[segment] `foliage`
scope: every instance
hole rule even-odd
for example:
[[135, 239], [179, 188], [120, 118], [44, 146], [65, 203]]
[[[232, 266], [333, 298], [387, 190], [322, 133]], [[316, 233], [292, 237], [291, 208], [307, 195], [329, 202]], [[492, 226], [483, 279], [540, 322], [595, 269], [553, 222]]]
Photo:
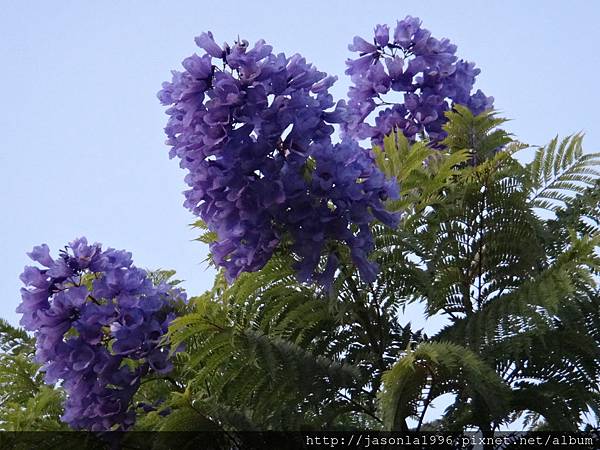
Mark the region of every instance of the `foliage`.
[[49, 387], [44, 385], [39, 366], [32, 361], [34, 351], [34, 341], [24, 330], [12, 326], [4, 320], [0, 320], [0, 427], [7, 431], [15, 431], [38, 430], [51, 431], [68, 430], [67, 424], [60, 422], [59, 418], [62, 413], [62, 403], [64, 395], [62, 389]]
[[[388, 209], [402, 212], [402, 222], [395, 230], [374, 223], [375, 249], [373, 256], [381, 268], [376, 282], [368, 284], [361, 280], [343, 248], [336, 249], [341, 264], [331, 289], [296, 282], [293, 251], [278, 252], [260, 272], [243, 275], [229, 287], [220, 274], [212, 291], [193, 300], [194, 312], [176, 320], [172, 328], [173, 340], [186, 343], [187, 409], [225, 430], [255, 429], [436, 429], [458, 431], [476, 428], [487, 434], [520, 418], [527, 427], [573, 430], [583, 426], [583, 413], [597, 414], [600, 346], [598, 292], [595, 280], [600, 262], [597, 252], [600, 240], [596, 158], [579, 154], [580, 138], [570, 137], [544, 148], [544, 161], [568, 161], [557, 165], [557, 179], [576, 165], [583, 188], [572, 191], [553, 207], [551, 216], [540, 211], [540, 187], [558, 186], [536, 176], [541, 152], [531, 164], [521, 164], [513, 155], [525, 147], [498, 127], [504, 121], [489, 111], [476, 117], [459, 105], [449, 115], [444, 149], [433, 149], [421, 142], [411, 144], [402, 134], [391, 134], [374, 151], [378, 165], [386, 175], [395, 177], [400, 185], [401, 199], [388, 201]], [[417, 302], [423, 304], [428, 315], [447, 325], [430, 337], [402, 323], [404, 306]], [[436, 398], [450, 393], [454, 400], [437, 421], [426, 423], [425, 414]]]
[[527, 187], [531, 190], [530, 201], [534, 207], [556, 211], [559, 207], [572, 202], [575, 195], [581, 195], [596, 184], [600, 172], [597, 167], [600, 163], [600, 153], [592, 153], [584, 154], [582, 146], [583, 134], [576, 134], [559, 141], [557, 136], [546, 146], [538, 149], [534, 159], [527, 167], [528, 176], [526, 181]]
[[[330, 285], [299, 283], [294, 269], [300, 257], [288, 246], [283, 246], [259, 272], [244, 273], [231, 285], [220, 271], [211, 290], [181, 306], [170, 330], [175, 370], [170, 375], [152, 377], [141, 385], [134, 400], [140, 417], [135, 430], [200, 430], [234, 432], [240, 430], [349, 430], [360, 429], [480, 431], [488, 434], [520, 418], [529, 429], [575, 430], [584, 426], [584, 413], [597, 417], [600, 407], [600, 295], [596, 282], [600, 266], [600, 201], [597, 156], [583, 153], [581, 135], [554, 140], [539, 150], [531, 164], [521, 164], [514, 154], [525, 147], [499, 128], [503, 121], [490, 111], [476, 116], [458, 105], [449, 115], [443, 148], [433, 149], [424, 142], [411, 143], [400, 133], [389, 134], [373, 154], [381, 171], [400, 185], [400, 199], [388, 199], [386, 207], [401, 214], [401, 224], [394, 229], [375, 223], [370, 227], [375, 239], [372, 257], [380, 267], [375, 283], [365, 283], [345, 246], [331, 248], [340, 262]], [[43, 386], [39, 367], [31, 361], [34, 342], [26, 333], [3, 322], [0, 337], [0, 386], [2, 390], [1, 420], [5, 429], [64, 429], [60, 419], [63, 389]], [[408, 324], [403, 308], [412, 303], [421, 303], [431, 320], [445, 323], [440, 330], [428, 335]], [[453, 401], [434, 422], [427, 422], [426, 413], [437, 397], [450, 394]], [[155, 285], [170, 280], [174, 272], [164, 271], [149, 274]], [[201, 240], [208, 243], [216, 237], [208, 229]]]

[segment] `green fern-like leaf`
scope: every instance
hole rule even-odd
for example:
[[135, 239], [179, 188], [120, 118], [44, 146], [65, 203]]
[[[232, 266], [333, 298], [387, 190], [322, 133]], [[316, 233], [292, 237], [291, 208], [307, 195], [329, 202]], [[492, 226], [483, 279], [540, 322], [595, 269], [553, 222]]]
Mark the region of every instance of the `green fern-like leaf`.
[[[420, 406], [443, 393], [463, 391], [471, 398], [481, 401], [490, 415], [501, 415], [505, 412], [509, 389], [491, 368], [474, 353], [466, 348], [454, 344], [441, 342], [422, 343], [413, 350], [409, 350], [383, 377], [383, 390], [380, 396], [381, 406], [386, 427], [391, 430], [406, 430], [406, 419], [417, 415]], [[470, 417], [470, 424], [477, 424], [477, 417]], [[428, 387], [430, 391], [423, 399], [422, 392]]]
[[593, 186], [600, 175], [600, 153], [594, 153], [584, 154], [582, 145], [583, 139], [583, 134], [575, 134], [560, 140], [556, 137], [547, 145], [538, 149], [532, 162], [526, 166], [527, 174], [527, 185], [531, 192], [529, 199], [533, 207], [554, 211], [559, 207], [569, 202], [577, 195], [583, 194], [587, 188]]

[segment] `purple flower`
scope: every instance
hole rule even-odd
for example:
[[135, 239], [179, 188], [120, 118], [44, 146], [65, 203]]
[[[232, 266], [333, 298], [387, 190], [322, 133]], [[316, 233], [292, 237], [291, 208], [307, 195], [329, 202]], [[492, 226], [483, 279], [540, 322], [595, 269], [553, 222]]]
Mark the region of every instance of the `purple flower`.
[[[143, 375], [151, 371], [163, 373], [171, 369], [163, 339], [173, 315], [174, 302], [185, 299], [184, 294], [166, 285], [153, 286], [146, 272], [133, 266], [130, 253], [111, 249], [103, 250], [100, 244], [89, 245], [84, 237], [70, 243], [57, 259], [51, 259], [47, 245], [35, 247], [29, 256], [47, 268], [26, 267], [21, 278], [26, 287], [21, 290], [23, 300], [16, 310], [22, 314], [21, 323], [27, 330], [35, 332], [36, 340], [35, 360], [42, 364], [46, 383], [53, 384], [61, 380], [67, 394], [63, 419], [73, 428], [98, 431], [116, 428], [126, 430], [135, 422], [135, 413], [128, 407]], [[133, 365], [123, 365], [124, 354]]]
[[421, 23], [420, 19], [410, 16], [406, 16], [406, 18], [401, 21], [397, 21], [397, 25], [394, 31], [394, 43], [402, 47], [408, 48], [413, 42], [415, 33], [420, 29]]
[[[451, 109], [454, 104], [461, 104], [469, 107], [475, 115], [493, 107], [493, 97], [487, 97], [480, 91], [471, 95], [476, 76], [481, 72], [473, 64], [460, 60], [455, 56], [456, 48], [448, 39], [434, 39], [429, 31], [421, 27], [421, 20], [408, 16], [396, 24], [391, 43], [388, 26], [379, 25], [375, 28], [374, 45], [356, 36], [349, 49], [359, 53], [358, 58], [348, 61], [346, 73], [351, 76], [352, 85], [348, 94], [349, 99], [346, 110], [346, 119], [342, 125], [345, 136], [360, 139], [370, 138], [374, 144], [381, 145], [384, 136], [395, 130], [402, 131], [408, 139], [414, 140], [420, 135], [428, 138], [434, 146], [446, 136], [443, 126], [446, 121], [445, 112]], [[394, 100], [393, 91], [404, 95], [404, 103]], [[374, 110], [379, 110], [374, 125], [369, 119]]]
[[31, 259], [41, 264], [46, 267], [50, 267], [54, 264], [54, 260], [50, 256], [49, 252], [49, 248], [47, 244], [43, 244], [33, 248], [32, 252], [28, 253]]
[[199, 36], [194, 39], [197, 45], [205, 50], [209, 55], [213, 57], [220, 58], [223, 56], [223, 50], [216, 43], [211, 32], [203, 33]]
[[377, 53], [378, 48], [377, 46], [366, 41], [362, 38], [357, 36], [353, 38], [353, 43], [348, 46], [349, 51], [358, 52], [362, 54], [373, 54], [373, 55]]
[[475, 114], [479, 114], [484, 111], [488, 110], [492, 108], [494, 98], [485, 96], [485, 95], [481, 90], [477, 90], [475, 94], [471, 95], [467, 103], [467, 105], [471, 111]]
[[[158, 97], [168, 108], [169, 119], [165, 129], [171, 157], [178, 157], [182, 168], [188, 171], [185, 180], [189, 187], [184, 205], [203, 220], [218, 237], [210, 246], [213, 262], [225, 268], [228, 279], [233, 281], [240, 273], [260, 270], [288, 237], [292, 238], [292, 250], [301, 258], [297, 268], [298, 279], [329, 282], [339, 264], [332, 252], [337, 243], [361, 247], [362, 252], [355, 252], [361, 263], [372, 246], [367, 239], [358, 239], [357, 235], [371, 234], [367, 226], [357, 233], [358, 226], [377, 219], [373, 211], [393, 226], [396, 220], [382, 213], [382, 195], [391, 196], [393, 189], [376, 168], [367, 151], [349, 141], [334, 146], [331, 141], [334, 125], [351, 119], [345, 101], [335, 103], [328, 91], [337, 79], [319, 71], [300, 55], [273, 54], [272, 47], [260, 40], [251, 48], [246, 41], [218, 47], [210, 33], [204, 33], [195, 41], [207, 54], [187, 58], [183, 64], [185, 72], [174, 72], [172, 83], [164, 83]], [[357, 70], [366, 95], [388, 92], [392, 81], [379, 62], [377, 46], [356, 37], [352, 48], [366, 55]], [[379, 42], [389, 38], [389, 29], [383, 25], [377, 29]], [[319, 268], [321, 260], [328, 262], [324, 271]], [[372, 110], [365, 104], [365, 116]], [[211, 63], [212, 58], [220, 58], [219, 62]], [[218, 69], [208, 70], [209, 65]]]
[[384, 47], [388, 45], [390, 36], [389, 35], [389, 27], [386, 25], [377, 25], [374, 30], [375, 40], [376, 44], [380, 47]]

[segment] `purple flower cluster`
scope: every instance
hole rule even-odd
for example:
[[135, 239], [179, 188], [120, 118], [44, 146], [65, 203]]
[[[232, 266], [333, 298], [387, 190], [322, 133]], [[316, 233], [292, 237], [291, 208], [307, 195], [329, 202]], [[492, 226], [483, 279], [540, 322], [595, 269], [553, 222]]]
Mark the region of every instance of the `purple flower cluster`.
[[[281, 242], [291, 236], [295, 253], [300, 256], [298, 275], [301, 280], [320, 279], [326, 284], [338, 267], [333, 249], [335, 241], [346, 243], [362, 276], [369, 280], [374, 279], [374, 267], [366, 258], [372, 247], [372, 237], [367, 225], [375, 217], [394, 227], [398, 218], [384, 211], [383, 200], [396, 194], [395, 188], [376, 167], [369, 152], [349, 141], [334, 146], [331, 142], [332, 124], [344, 122], [346, 115], [345, 102], [335, 103], [327, 90], [337, 79], [317, 70], [300, 55], [273, 54], [271, 46], [260, 40], [252, 48], [244, 41], [218, 46], [211, 33], [203, 33], [195, 42], [207, 52], [203, 56], [193, 55], [183, 61], [184, 72], [173, 72], [172, 82], [165, 82], [157, 97], [168, 107], [169, 120], [165, 130], [171, 147], [170, 156], [179, 158], [181, 167], [188, 171], [185, 181], [191, 188], [185, 192], [185, 206], [203, 219], [219, 239], [210, 246], [214, 261], [225, 268], [230, 281], [245, 271], [255, 271], [264, 266]], [[328, 262], [324, 272], [318, 269], [321, 258], [327, 256]]]
[[385, 210], [383, 202], [389, 198], [398, 198], [397, 183], [386, 178], [376, 166], [370, 154], [353, 141], [346, 140], [334, 146], [330, 143], [314, 144], [310, 158], [314, 165], [314, 169], [308, 182], [291, 164], [282, 171], [285, 192], [287, 196], [286, 206], [274, 218], [287, 227], [294, 243], [293, 249], [303, 260], [297, 267], [299, 280], [309, 280], [318, 264], [324, 248], [328, 248], [328, 258], [325, 270], [314, 278], [327, 287], [332, 280], [339, 263], [332, 242], [341, 242], [349, 247], [352, 258], [365, 282], [374, 282], [378, 266], [367, 258], [374, 245], [369, 225], [375, 218], [391, 227], [397, 226], [398, 216]]
[[[401, 130], [409, 140], [418, 135], [426, 136], [434, 145], [447, 135], [442, 128], [447, 119], [444, 114], [454, 104], [466, 105], [476, 115], [492, 107], [494, 97], [486, 97], [480, 89], [471, 95], [476, 76], [481, 72], [471, 63], [460, 60], [455, 56], [456, 46], [446, 39], [437, 40], [429, 31], [421, 27], [421, 20], [408, 16], [399, 22], [391, 35], [388, 25], [379, 25], [375, 28], [373, 44], [357, 36], [348, 49], [359, 53], [359, 58], [348, 61], [346, 73], [350, 76], [353, 84], [349, 90], [348, 113], [343, 128], [346, 135], [358, 139], [371, 138], [373, 143], [381, 144], [384, 136], [395, 130]], [[383, 108], [375, 118], [374, 126], [366, 121], [377, 108]]]
[[25, 329], [36, 332], [36, 361], [42, 364], [46, 383], [53, 384], [61, 380], [67, 395], [63, 420], [73, 428], [100, 431], [116, 429], [128, 429], [135, 422], [135, 411], [131, 401], [140, 384], [142, 377], [150, 373], [164, 374], [172, 368], [164, 339], [170, 321], [174, 318], [173, 307], [175, 301], [185, 300], [184, 294], [164, 283], [154, 287], [146, 271], [132, 266], [131, 253], [110, 249], [102, 250], [100, 243], [89, 245], [84, 237], [70, 243], [57, 259], [53, 259], [46, 244], [35, 247], [29, 256], [44, 267], [26, 266], [21, 278], [26, 287], [21, 289], [22, 301], [17, 310], [22, 316], [20, 323]]

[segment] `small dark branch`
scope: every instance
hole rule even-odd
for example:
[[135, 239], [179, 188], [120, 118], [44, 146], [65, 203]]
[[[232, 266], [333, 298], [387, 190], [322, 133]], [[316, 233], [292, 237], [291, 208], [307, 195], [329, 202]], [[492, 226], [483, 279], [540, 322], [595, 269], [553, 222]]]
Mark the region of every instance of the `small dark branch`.
[[183, 387], [173, 378], [168, 376], [166, 377], [155, 377], [147, 378], [143, 380], [140, 382], [140, 386], [149, 382], [156, 381], [166, 381], [168, 382], [175, 387], [178, 392], [182, 392], [184, 391]]
[[[483, 301], [482, 296], [482, 286], [483, 264], [483, 218], [485, 207], [485, 197], [482, 197], [480, 205], [479, 216], [480, 222], [478, 228], [478, 238], [479, 242], [477, 254], [478, 258], [477, 265], [478, 263], [478, 278], [477, 285], [478, 291], [477, 302], [478, 310], [480, 309]], [[485, 192], [483, 195], [485, 196]]]
[[373, 285], [370, 285], [370, 288], [372, 296], [372, 301], [369, 303], [374, 310], [377, 318], [377, 323], [379, 338], [378, 353], [381, 359], [384, 363], [385, 366], [384, 356], [385, 352], [385, 346], [384, 339], [385, 331], [383, 325], [383, 315], [381, 307], [378, 296], [377, 296]]
[[95, 304], [99, 305], [101, 304], [95, 297], [90, 294], [89, 293], [88, 298], [91, 299]]
[[465, 280], [464, 280], [462, 284], [463, 306], [466, 315], [468, 316], [472, 314], [473, 312], [473, 306], [471, 302], [471, 298], [470, 291], [471, 284], [469, 280], [467, 279]]
[[381, 424], [383, 424], [383, 421], [370, 410], [342, 392], [338, 393], [345, 399], [350, 402], [350, 404], [357, 408], [360, 411], [364, 413], [377, 421]]
[[363, 305], [363, 311], [359, 316], [361, 320], [359, 322], [363, 329], [364, 329], [371, 348], [377, 358], [377, 366], [382, 374], [387, 368], [384, 358], [382, 347], [376, 337], [371, 328], [371, 322], [368, 309]]
[[442, 308], [445, 314], [449, 315], [452, 319], [456, 321], [458, 318], [452, 311], [445, 307], [443, 308]]
[[207, 419], [221, 429], [221, 430], [227, 437], [232, 443], [235, 443], [239, 445], [239, 443], [232, 434], [228, 432], [221, 424], [214, 421], [209, 418], [193, 405], [193, 401], [190, 400], [188, 404], [189, 407], [200, 416], [206, 419]]
[[489, 175], [486, 175], [483, 184], [484, 190], [481, 198], [479, 212], [479, 216], [480, 220], [478, 228], [479, 241], [478, 252], [478, 297], [477, 299], [478, 309], [480, 309], [483, 302], [482, 295], [483, 262], [484, 260], [484, 227], [483, 223], [486, 205], [489, 181]]
[[422, 425], [428, 408], [433, 399], [433, 389], [435, 380], [433, 374], [433, 370], [428, 366], [427, 366], [429, 370], [431, 379], [430, 384], [430, 388], [424, 403], [422, 414], [420, 415], [416, 430], [418, 433], [420, 430]]
[[205, 316], [204, 319], [208, 324], [214, 327], [221, 332], [226, 331], [226, 328], [223, 327], [215, 323], [210, 320]]
[[[354, 297], [355, 304], [360, 307], [360, 311], [355, 311], [359, 324], [365, 331], [369, 346], [376, 357], [376, 365], [381, 375], [387, 368], [384, 358], [384, 351], [381, 339], [378, 341], [376, 334], [371, 328], [371, 321], [370, 308], [371, 304], [362, 301], [362, 296], [354, 279], [346, 266], [342, 264], [341, 269], [344, 274], [349, 287]], [[379, 386], [379, 378], [374, 383], [374, 389], [377, 390]]]

